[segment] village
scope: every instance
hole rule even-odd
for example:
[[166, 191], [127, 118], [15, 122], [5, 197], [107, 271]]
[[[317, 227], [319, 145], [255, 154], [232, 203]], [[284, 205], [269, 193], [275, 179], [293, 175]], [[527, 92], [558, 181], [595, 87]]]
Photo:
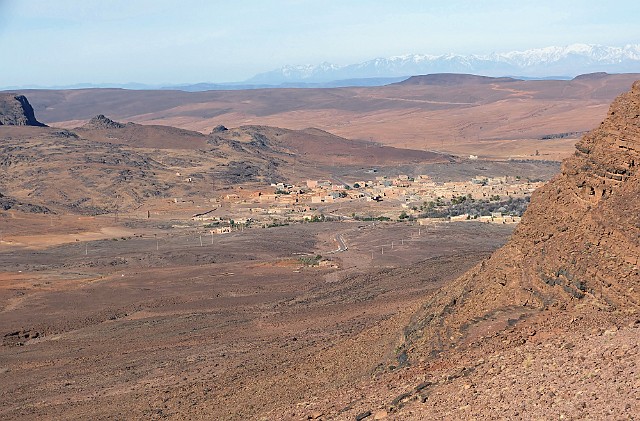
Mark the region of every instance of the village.
[[[501, 205], [515, 200], [524, 201], [544, 182], [524, 180], [517, 176], [489, 177], [478, 176], [466, 181], [437, 183], [427, 175], [410, 176], [405, 174], [400, 174], [394, 177], [377, 176], [373, 179], [346, 183], [335, 179], [307, 180], [301, 185], [282, 183], [273, 183], [263, 188], [253, 189], [239, 188], [218, 198], [210, 199], [211, 208], [193, 215], [192, 220], [199, 221], [214, 233], [222, 234], [249, 228], [265, 228], [294, 223], [355, 220], [374, 221], [411, 221], [424, 225], [435, 222], [450, 221], [476, 221], [488, 223], [511, 224], [520, 222], [521, 212], [514, 212]], [[459, 207], [464, 203], [472, 212], [460, 212]], [[474, 211], [471, 204], [483, 204], [482, 210]], [[441, 215], [446, 210], [447, 216]]]

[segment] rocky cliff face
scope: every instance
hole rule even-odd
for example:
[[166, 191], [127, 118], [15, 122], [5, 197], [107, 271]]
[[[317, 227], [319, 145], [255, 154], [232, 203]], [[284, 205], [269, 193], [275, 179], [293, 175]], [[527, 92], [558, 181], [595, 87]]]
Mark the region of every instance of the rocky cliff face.
[[508, 243], [490, 258], [458, 280], [449, 288], [442, 290], [424, 305], [405, 332], [403, 350], [410, 358], [423, 354], [433, 355], [482, 335], [487, 335], [510, 326], [550, 308], [577, 312], [602, 312], [633, 314], [640, 311], [640, 277], [639, 273], [640, 241], [640, 116], [640, 81], [633, 84], [632, 91], [618, 97], [611, 106], [606, 119], [598, 128], [585, 135], [577, 145], [575, 154], [563, 163], [561, 174], [535, 193], [521, 223]]
[[36, 120], [33, 108], [32, 107], [25, 96], [12, 94], [0, 94], [0, 125], [34, 126], [45, 126], [45, 125]]

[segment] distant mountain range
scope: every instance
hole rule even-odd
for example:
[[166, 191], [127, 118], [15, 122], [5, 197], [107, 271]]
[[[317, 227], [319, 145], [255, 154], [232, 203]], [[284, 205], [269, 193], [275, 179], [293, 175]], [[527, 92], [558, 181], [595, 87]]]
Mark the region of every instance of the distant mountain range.
[[484, 55], [460, 55], [456, 54], [434, 55], [406, 55], [375, 59], [360, 63], [347, 65], [338, 65], [324, 62], [318, 65], [297, 65], [289, 66], [256, 75], [244, 83], [251, 84], [277, 85], [285, 83], [318, 83], [354, 79], [404, 77], [415, 75], [439, 73], [464, 73], [488, 76], [510, 76], [530, 78], [542, 78], [553, 77], [567, 79], [583, 73], [602, 72], [617, 73], [640, 72], [640, 44], [632, 44], [620, 47], [580, 44], [574, 44], [566, 47], [553, 47]]
[[115, 88], [142, 90], [179, 90], [191, 92], [213, 90], [238, 90], [272, 88], [322, 88], [364, 86], [380, 86], [401, 81], [416, 75], [447, 73], [470, 74], [497, 77], [507, 76], [522, 79], [570, 79], [578, 75], [597, 72], [618, 73], [640, 73], [640, 44], [629, 44], [623, 47], [617, 47], [583, 44], [573, 44], [565, 47], [553, 47], [480, 55], [445, 54], [441, 55], [413, 54], [374, 59], [357, 64], [339, 65], [325, 62], [317, 65], [288, 65], [278, 69], [258, 74], [247, 80], [238, 82], [155, 85], [136, 83], [119, 84], [109, 83], [95, 84], [87, 83], [64, 86], [12, 86], [1, 88], [6, 90], [35, 89], [60, 89]]

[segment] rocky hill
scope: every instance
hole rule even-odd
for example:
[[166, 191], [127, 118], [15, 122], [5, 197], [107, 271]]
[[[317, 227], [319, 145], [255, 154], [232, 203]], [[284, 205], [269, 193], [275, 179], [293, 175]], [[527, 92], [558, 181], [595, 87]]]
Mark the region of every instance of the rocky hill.
[[122, 128], [126, 125], [112, 120], [101, 114], [100, 114], [90, 119], [85, 125], [81, 126], [86, 129], [113, 129]]
[[[120, 123], [100, 114], [79, 127], [69, 130], [46, 127], [28, 127], [6, 126], [0, 132], [0, 168], [3, 172], [0, 183], [0, 208], [43, 213], [105, 214], [119, 211], [131, 211], [158, 199], [200, 197], [213, 194], [212, 189], [227, 189], [231, 186], [248, 185], [252, 183], [295, 182], [309, 178], [325, 177], [339, 166], [394, 166], [402, 164], [449, 163], [452, 159], [449, 155], [381, 146], [371, 142], [345, 139], [317, 129], [290, 130], [264, 126], [249, 126], [215, 131], [208, 136], [201, 133], [169, 126]], [[29, 104], [25, 97], [22, 103]]]
[[640, 253], [640, 217], [636, 209], [640, 201], [640, 176], [638, 172], [640, 156], [640, 83], [636, 81], [631, 92], [621, 95], [611, 106], [606, 120], [577, 144], [575, 155], [563, 163], [561, 174], [535, 193], [520, 225], [507, 245], [494, 254], [490, 259], [458, 280], [427, 303], [405, 334], [405, 347], [409, 356], [433, 355], [457, 345], [482, 331], [482, 335], [504, 328], [550, 307], [576, 311], [635, 312], [640, 311], [640, 278], [638, 266]]
[[13, 94], [0, 94], [0, 125], [33, 126], [45, 126], [45, 125], [36, 120], [33, 108], [25, 96]]
[[189, 149], [194, 150], [206, 147], [206, 136], [198, 132], [162, 125], [142, 125], [130, 122], [126, 123], [116, 122], [100, 113], [81, 126], [73, 129], [81, 136], [94, 141], [122, 145], [134, 148], [183, 149]]
[[404, 163], [445, 163], [454, 161], [451, 156], [428, 151], [410, 150], [380, 145], [369, 141], [357, 140], [348, 140], [319, 129], [311, 128], [300, 130], [293, 130], [276, 127], [254, 125], [241, 127], [229, 130], [213, 130], [207, 143], [219, 148], [228, 148], [252, 154], [259, 155], [269, 152], [284, 156], [295, 157], [296, 161], [307, 166], [322, 164], [334, 166], [345, 165], [392, 165]]

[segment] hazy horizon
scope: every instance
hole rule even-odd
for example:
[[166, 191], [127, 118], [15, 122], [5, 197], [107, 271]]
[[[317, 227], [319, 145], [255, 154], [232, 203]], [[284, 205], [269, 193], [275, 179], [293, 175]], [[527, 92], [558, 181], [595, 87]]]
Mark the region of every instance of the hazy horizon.
[[304, 0], [250, 1], [239, 4], [189, 1], [177, 3], [167, 0], [126, 2], [121, 0], [108, 2], [61, 0], [57, 2], [0, 0], [0, 47], [8, 58], [2, 67], [2, 86], [58, 86], [82, 84], [119, 84], [136, 83], [161, 86], [205, 82], [239, 82], [286, 65], [317, 64], [324, 62], [347, 65], [377, 58], [411, 54], [485, 54], [584, 43], [619, 47], [640, 42], [640, 28], [634, 20], [640, 13], [640, 5], [628, 0], [608, 5], [593, 1], [577, 2], [525, 1], [518, 4], [517, 11], [508, 1], [496, 0], [484, 2], [454, 1], [442, 4], [412, 0], [396, 4], [381, 1], [315, 2]]

